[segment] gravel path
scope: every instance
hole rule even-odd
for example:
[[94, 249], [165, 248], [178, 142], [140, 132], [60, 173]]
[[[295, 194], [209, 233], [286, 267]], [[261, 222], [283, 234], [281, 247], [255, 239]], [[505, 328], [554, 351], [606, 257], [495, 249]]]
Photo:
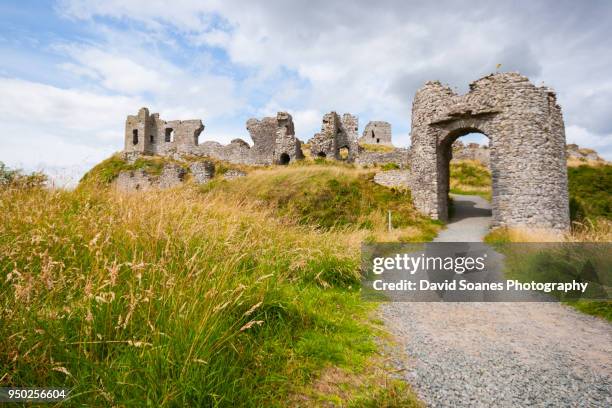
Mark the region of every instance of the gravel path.
[[[394, 363], [403, 370], [403, 377], [411, 384], [424, 402], [431, 406], [454, 407], [509, 407], [530, 406], [553, 407], [612, 407], [612, 325], [601, 319], [581, 314], [566, 306], [556, 303], [384, 303], [380, 310], [381, 316], [404, 352], [395, 356]], [[437, 238], [442, 241], [479, 241], [486, 232], [490, 219], [485, 212], [488, 203], [477, 196], [456, 197], [456, 217]], [[476, 215], [473, 224], [466, 214]]]

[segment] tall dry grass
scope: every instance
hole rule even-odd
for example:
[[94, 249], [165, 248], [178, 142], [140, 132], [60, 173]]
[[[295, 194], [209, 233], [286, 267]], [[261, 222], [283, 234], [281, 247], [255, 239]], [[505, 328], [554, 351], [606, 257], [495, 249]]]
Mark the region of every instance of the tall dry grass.
[[358, 256], [355, 238], [337, 231], [316, 231], [311, 227], [290, 225], [272, 216], [269, 210], [247, 201], [214, 194], [202, 194], [186, 187], [175, 190], [130, 194], [80, 189], [76, 191], [0, 190], [0, 384], [15, 386], [65, 386], [73, 390], [70, 403], [94, 406], [171, 406], [282, 405], [280, 397], [291, 392], [293, 384], [307, 381], [315, 369], [329, 363], [346, 364], [363, 359], [373, 349], [369, 332], [348, 316], [357, 316], [369, 307], [360, 302], [354, 288], [358, 278]]

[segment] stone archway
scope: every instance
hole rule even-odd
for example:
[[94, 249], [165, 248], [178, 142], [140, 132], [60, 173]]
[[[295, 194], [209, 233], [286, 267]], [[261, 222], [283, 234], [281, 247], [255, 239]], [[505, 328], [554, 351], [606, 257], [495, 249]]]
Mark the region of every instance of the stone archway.
[[410, 184], [415, 205], [420, 211], [436, 219], [446, 220], [448, 216], [448, 166], [452, 153], [451, 145], [458, 138], [468, 133], [476, 132], [486, 134], [490, 140], [490, 158], [493, 189], [492, 204], [493, 226], [524, 227], [563, 230], [569, 228], [569, 215], [564, 125], [560, 108], [556, 101], [555, 93], [549, 88], [534, 86], [527, 78], [516, 73], [500, 73], [487, 76], [470, 84], [470, 92], [461, 96], [437, 82], [429, 82], [417, 92], [413, 103], [411, 141], [411, 165]]

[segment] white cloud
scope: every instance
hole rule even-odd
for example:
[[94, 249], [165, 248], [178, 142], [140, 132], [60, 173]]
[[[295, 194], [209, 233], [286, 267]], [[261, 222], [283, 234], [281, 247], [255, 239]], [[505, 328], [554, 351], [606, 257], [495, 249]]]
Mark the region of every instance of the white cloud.
[[[18, 79], [0, 78], [0, 92], [3, 96], [0, 100], [0, 120], [5, 124], [12, 123], [30, 127], [43, 134], [49, 132], [68, 136], [74, 144], [95, 145], [98, 132], [106, 132], [110, 129], [121, 129], [121, 125], [125, 117], [125, 112], [129, 112], [142, 104], [141, 99], [123, 96], [112, 96], [76, 89], [64, 89], [48, 85]], [[24, 137], [16, 135], [13, 137]]]

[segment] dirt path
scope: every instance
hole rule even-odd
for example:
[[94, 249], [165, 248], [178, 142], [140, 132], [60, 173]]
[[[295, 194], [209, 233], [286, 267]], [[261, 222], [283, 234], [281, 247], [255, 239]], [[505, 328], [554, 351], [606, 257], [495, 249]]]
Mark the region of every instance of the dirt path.
[[[537, 406], [612, 407], [612, 325], [601, 319], [581, 314], [566, 306], [555, 303], [410, 303], [392, 302], [381, 305], [381, 316], [405, 353], [405, 357], [395, 359], [395, 364], [404, 370], [404, 377], [428, 405], [449, 407], [498, 406], [504, 407]], [[455, 217], [435, 241], [481, 241], [489, 226], [490, 218], [488, 203], [478, 196], [456, 196], [455, 201]]]

